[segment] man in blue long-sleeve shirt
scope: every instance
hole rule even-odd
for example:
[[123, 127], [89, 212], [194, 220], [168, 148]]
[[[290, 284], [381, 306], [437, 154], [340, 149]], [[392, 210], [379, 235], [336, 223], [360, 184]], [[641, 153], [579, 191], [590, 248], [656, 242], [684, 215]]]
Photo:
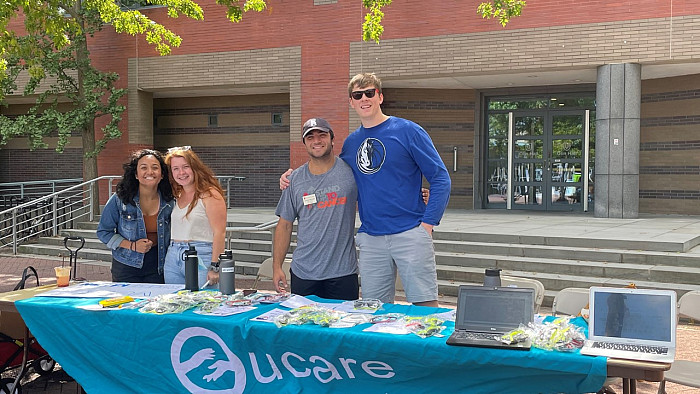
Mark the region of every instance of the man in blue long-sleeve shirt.
[[[384, 98], [380, 79], [373, 74], [365, 73], [354, 76], [348, 86], [350, 104], [359, 115], [362, 125], [345, 139], [340, 156], [352, 169], [358, 188], [358, 200], [361, 225], [355, 240], [360, 250], [359, 265], [363, 298], [378, 298], [384, 302], [393, 302], [395, 290], [395, 277], [397, 269], [402, 281], [407, 300], [417, 305], [438, 306], [436, 265], [432, 237], [433, 226], [438, 225], [448, 204], [451, 185], [449, 174], [427, 132], [417, 124], [405, 119], [385, 115], [380, 108]], [[427, 207], [419, 194], [414, 192], [421, 187], [423, 175], [430, 184], [430, 198]]]

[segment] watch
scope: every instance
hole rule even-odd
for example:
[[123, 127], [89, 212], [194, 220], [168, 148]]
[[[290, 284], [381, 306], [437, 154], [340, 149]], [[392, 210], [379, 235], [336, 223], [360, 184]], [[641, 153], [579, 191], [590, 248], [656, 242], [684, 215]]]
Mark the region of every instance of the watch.
[[220, 266], [220, 262], [213, 262], [212, 260], [210, 267], [209, 265], [209, 270], [214, 272], [217, 273], [219, 272]]

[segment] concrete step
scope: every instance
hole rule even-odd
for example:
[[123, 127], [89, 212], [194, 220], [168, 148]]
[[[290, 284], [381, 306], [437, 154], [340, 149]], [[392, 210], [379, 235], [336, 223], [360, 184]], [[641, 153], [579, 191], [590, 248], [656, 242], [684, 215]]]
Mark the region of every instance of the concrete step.
[[97, 239], [95, 230], [85, 229], [64, 229], [59, 232], [60, 237], [71, 236], [78, 236], [82, 237], [86, 239]]
[[[440, 241], [475, 242], [475, 243], [525, 245], [538, 246], [548, 246], [554, 249], [561, 248], [606, 249], [616, 250], [660, 252], [680, 252], [687, 251], [700, 244], [700, 235], [689, 241], [675, 241], [671, 240], [657, 241], [642, 241], [631, 239], [617, 239], [597, 238], [593, 230], [575, 236], [563, 234], [554, 234], [550, 236], [533, 236], [525, 234], [506, 234], [495, 232], [489, 232], [489, 228], [482, 228], [479, 232], [467, 231], [463, 232], [451, 231], [443, 231], [437, 228], [434, 237], [436, 244]], [[233, 237], [244, 239], [272, 239], [269, 231], [254, 233], [237, 233]], [[253, 226], [260, 223], [235, 222], [235, 226]]]
[[[611, 279], [596, 277], [549, 274], [519, 271], [505, 271], [501, 274], [506, 275], [535, 279], [543, 283], [545, 289], [545, 296], [542, 306], [551, 306], [554, 297], [559, 290], [563, 288], [574, 287], [586, 288], [594, 286], [623, 287], [633, 283], [640, 288], [665, 289], [677, 291], [678, 297], [689, 291], [700, 290], [700, 285], [694, 284], [670, 283], [647, 281], [631, 281], [620, 279]], [[460, 284], [473, 284], [480, 285], [483, 281], [483, 272], [480, 276], [475, 274], [470, 281], [461, 282], [443, 279], [438, 278], [439, 293], [449, 296], [456, 296], [458, 288]], [[476, 280], [476, 278], [481, 278], [481, 280]]]
[[[60, 236], [58, 237], [41, 237], [36, 239], [34, 243], [39, 244], [54, 246], [58, 247], [60, 249], [66, 250], [64, 247], [64, 236]], [[98, 239], [95, 237], [93, 238], [85, 238], [85, 244], [82, 248], [93, 249], [103, 249], [108, 250], [108, 247]], [[81, 244], [79, 241], [69, 241], [68, 245], [73, 249]]]
[[700, 266], [700, 254], [692, 254], [673, 252], [665, 252], [642, 250], [635, 250], [600, 248], [591, 248], [564, 246], [555, 246], [505, 243], [460, 241], [435, 240], [435, 252], [469, 253], [474, 254], [516, 256], [538, 258], [552, 258], [600, 261], [656, 265], [661, 264], [680, 266]]
[[79, 222], [75, 223], [75, 229], [89, 230], [93, 230], [93, 231], [97, 230], [98, 225], [99, 223], [99, 219], [96, 221], [91, 222], [89, 221]]
[[[585, 287], [610, 283], [638, 283], [656, 284], [655, 286], [647, 285], [647, 287], [655, 287], [664, 288], [668, 286], [695, 286], [700, 288], [700, 281], [668, 279], [670, 267], [659, 267], [660, 270], [666, 271], [666, 276], [662, 275], [658, 277], [641, 275], [633, 277], [616, 277], [585, 274], [571, 274], [540, 271], [530, 271], [519, 269], [504, 269], [501, 275], [506, 275], [531, 278], [541, 281], [546, 289], [555, 291], [568, 287], [578, 287], [582, 283], [589, 283]], [[456, 282], [475, 283], [483, 283], [484, 268], [447, 266], [438, 264], [438, 279]], [[693, 275], [696, 279], [700, 274], [700, 268], [686, 268], [682, 274], [686, 276]]]
[[[37, 244], [25, 244], [18, 247], [18, 252], [22, 254], [30, 254], [50, 256], [69, 256], [69, 252], [64, 248], [60, 248], [51, 245]], [[111, 262], [112, 258], [111, 251], [107, 249], [97, 249], [83, 248], [78, 253], [78, 257], [82, 259], [95, 260], [109, 262]]]
[[260, 232], [230, 232], [230, 238], [234, 239], [238, 239], [245, 240], [243, 239], [254, 240], [258, 240], [265, 241], [271, 244], [272, 238], [272, 234], [268, 231], [264, 231]]
[[239, 250], [266, 252], [269, 255], [271, 251], [271, 245], [270, 241], [261, 240], [253, 239], [233, 239], [229, 241], [229, 248], [233, 250], [235, 254]]
[[626, 239], [617, 239], [597, 238], [594, 233], [584, 232], [576, 236], [561, 234], [555, 234], [550, 236], [518, 234], [510, 234], [490, 233], [486, 227], [477, 232], [454, 232], [437, 230], [434, 235], [436, 240], [459, 241], [493, 243], [509, 244], [542, 245], [564, 247], [595, 248], [668, 252], [684, 252], [700, 244], [700, 235], [689, 241], [675, 241], [671, 240], [657, 241]]
[[[593, 276], [605, 278], [635, 280], [647, 280], [663, 282], [696, 283], [700, 284], [700, 266], [693, 267], [662, 265], [632, 264], [626, 263], [613, 263], [601, 261], [590, 261], [507, 256], [436, 252], [436, 259], [439, 266], [446, 267], [463, 267], [478, 268], [483, 276], [485, 268], [495, 267], [505, 270], [512, 270], [572, 275]], [[460, 278], [445, 278], [459, 280]]]

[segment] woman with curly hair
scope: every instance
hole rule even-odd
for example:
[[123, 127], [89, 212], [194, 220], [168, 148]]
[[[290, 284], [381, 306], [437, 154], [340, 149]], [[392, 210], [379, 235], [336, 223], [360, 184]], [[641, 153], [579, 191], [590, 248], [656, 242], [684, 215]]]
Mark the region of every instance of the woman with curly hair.
[[223, 190], [210, 168], [188, 146], [169, 149], [165, 159], [170, 169], [169, 176], [176, 202], [173, 207], [171, 232], [172, 240], [168, 249], [164, 270], [166, 283], [185, 283], [185, 266], [183, 256], [189, 245], [194, 245], [200, 259], [199, 272], [199, 286], [216, 285], [219, 280], [219, 256], [224, 250], [227, 215]]
[[170, 219], [174, 202], [169, 177], [164, 174], [169, 171], [163, 157], [159, 152], [149, 149], [143, 149], [132, 153], [129, 161], [123, 165], [124, 175], [118, 184], [116, 193], [110, 197], [102, 212], [97, 231], [98, 238], [112, 250], [112, 281], [119, 282], [164, 283], [163, 269], [167, 250], [170, 240]]

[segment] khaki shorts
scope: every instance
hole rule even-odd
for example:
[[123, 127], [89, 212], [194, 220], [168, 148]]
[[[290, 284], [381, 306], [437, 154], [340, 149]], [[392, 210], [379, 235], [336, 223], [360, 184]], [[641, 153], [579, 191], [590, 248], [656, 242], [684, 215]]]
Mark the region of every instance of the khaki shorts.
[[407, 301], [413, 303], [437, 300], [438, 292], [434, 247], [432, 238], [422, 226], [418, 226], [397, 234], [374, 236], [359, 232], [356, 237], [356, 243], [359, 249], [359, 266], [362, 298], [376, 298], [385, 303], [393, 303], [395, 295], [395, 281], [397, 270], [403, 285]]

